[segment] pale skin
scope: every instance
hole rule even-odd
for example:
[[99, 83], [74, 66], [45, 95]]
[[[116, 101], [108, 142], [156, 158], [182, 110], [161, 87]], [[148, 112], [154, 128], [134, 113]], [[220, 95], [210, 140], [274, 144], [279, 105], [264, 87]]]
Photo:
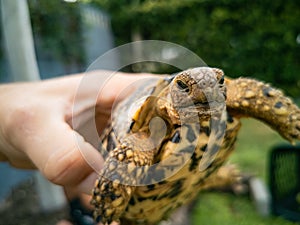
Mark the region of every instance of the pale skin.
[[[80, 131], [85, 129], [84, 118], [91, 113], [90, 118], [95, 118], [98, 133], [102, 132], [110, 116], [111, 109], [115, 101], [124, 88], [141, 79], [150, 77], [150, 74], [139, 74], [139, 76], [119, 72], [114, 74], [107, 71], [96, 71], [83, 74], [71, 75], [39, 82], [4, 84], [0, 86], [0, 162], [8, 162], [16, 168], [29, 169], [37, 169], [49, 180], [64, 187], [69, 198], [74, 197], [79, 191], [88, 193], [92, 189], [94, 180], [97, 175], [94, 169], [101, 170], [103, 160], [94, 146], [81, 135]], [[66, 225], [71, 223], [62, 220], [58, 225]], [[86, 161], [86, 158], [94, 159], [92, 165]], [[76, 132], [74, 126], [74, 122], [79, 121], [76, 125]], [[98, 91], [101, 86], [101, 93]]]

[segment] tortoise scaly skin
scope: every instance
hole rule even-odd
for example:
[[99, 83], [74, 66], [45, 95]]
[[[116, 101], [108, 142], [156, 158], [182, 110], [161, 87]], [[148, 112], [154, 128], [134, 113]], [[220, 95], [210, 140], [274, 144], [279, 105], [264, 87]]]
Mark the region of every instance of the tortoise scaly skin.
[[[292, 142], [300, 138], [300, 110], [289, 98], [284, 96], [282, 92], [264, 83], [251, 79], [244, 78], [234, 79], [225, 78], [222, 70], [206, 67], [200, 67], [187, 70], [170, 77], [153, 79], [146, 82], [128, 98], [118, 105], [113, 112], [112, 122], [102, 137], [102, 152], [106, 159], [104, 167], [94, 186], [91, 203], [95, 206], [94, 216], [97, 221], [109, 224], [113, 221], [119, 221], [123, 224], [141, 224], [154, 225], [167, 218], [177, 208], [192, 201], [200, 191], [233, 183], [240, 177], [237, 171], [223, 164], [233, 150], [240, 124], [240, 117], [251, 117], [261, 120], [274, 129], [286, 139]], [[146, 96], [136, 111], [132, 113], [131, 104]], [[131, 113], [131, 119], [125, 118]]]

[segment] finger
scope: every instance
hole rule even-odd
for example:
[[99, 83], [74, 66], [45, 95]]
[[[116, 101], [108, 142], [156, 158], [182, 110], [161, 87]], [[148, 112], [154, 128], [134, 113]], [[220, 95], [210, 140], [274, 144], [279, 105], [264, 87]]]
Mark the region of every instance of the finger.
[[[91, 71], [85, 74], [80, 81], [77, 91], [74, 106], [76, 113], [76, 109], [82, 109], [82, 105], [93, 106], [96, 104], [100, 106], [103, 111], [107, 110], [109, 111], [114, 102], [119, 95], [129, 86], [139, 80], [157, 77], [152, 74], [141, 73], [134, 75], [120, 72], [100, 70], [98, 71]], [[80, 103], [77, 108], [75, 104]], [[131, 86], [131, 89], [134, 89], [134, 86]]]
[[94, 147], [83, 139], [80, 135], [70, 128], [64, 121], [60, 121], [54, 117], [48, 119], [48, 121], [42, 125], [36, 134], [35, 141], [31, 141], [27, 139], [25, 145], [27, 154], [35, 164], [50, 181], [54, 183], [66, 186], [71, 186], [78, 185], [85, 179], [95, 171], [99, 171], [102, 167], [103, 163], [103, 158]]
[[113, 75], [102, 84], [101, 89], [99, 89], [99, 94], [97, 100], [97, 104], [98, 102], [100, 106], [106, 106], [105, 109], [111, 109], [111, 107], [116, 101], [120, 101], [121, 100], [127, 96], [133, 91], [135, 90], [138, 85], [137, 84], [144, 81], [149, 81], [149, 79], [154, 79], [152, 78], [158, 79], [158, 76], [154, 76], [153, 74], [141, 74], [141, 73], [133, 75], [134, 74], [119, 73], [114, 75]]
[[72, 223], [66, 220], [62, 220], [57, 223], [55, 224], [58, 225], [74, 225]]
[[[140, 82], [153, 77], [154, 76], [149, 74], [131, 75], [123, 73], [116, 73], [112, 71], [94, 71], [86, 74], [81, 80], [77, 90], [73, 108], [73, 114], [71, 126], [82, 134], [91, 143], [95, 143], [96, 137], [91, 135], [86, 136], [82, 133], [86, 133], [86, 123], [91, 117], [90, 111], [92, 110], [94, 114], [93, 121], [93, 127], [88, 127], [88, 133], [93, 132], [98, 138], [106, 126], [110, 116], [113, 104], [121, 100], [131, 93], [137, 87], [136, 82]], [[84, 113], [81, 109], [85, 109]]]
[[95, 182], [99, 177], [99, 172], [94, 172], [92, 173], [88, 176], [78, 185], [77, 189], [78, 191], [86, 194], [91, 195], [92, 190], [95, 184]]

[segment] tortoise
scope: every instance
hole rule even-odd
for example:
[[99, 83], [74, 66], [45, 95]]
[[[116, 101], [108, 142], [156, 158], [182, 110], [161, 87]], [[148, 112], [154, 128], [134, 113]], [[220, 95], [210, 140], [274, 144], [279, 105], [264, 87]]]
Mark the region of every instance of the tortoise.
[[[280, 91], [263, 82], [254, 79], [246, 78], [231, 79], [225, 76], [221, 69], [206, 67], [199, 67], [186, 70], [170, 76], [154, 78], [145, 82], [133, 93], [114, 108], [110, 124], [102, 136], [102, 142], [101, 151], [105, 158], [105, 163], [92, 191], [92, 198], [91, 203], [94, 207], [94, 217], [96, 221], [109, 224], [116, 220], [122, 224], [141, 224], [154, 225], [167, 218], [177, 208], [190, 202], [197, 197], [199, 191], [230, 184], [236, 182], [241, 177], [232, 166], [223, 165], [234, 148], [238, 132], [241, 126], [240, 117], [252, 117], [264, 122], [276, 131], [284, 138], [291, 142], [300, 139], [300, 109], [287, 97]], [[139, 106], [131, 107], [135, 102], [139, 102]]]

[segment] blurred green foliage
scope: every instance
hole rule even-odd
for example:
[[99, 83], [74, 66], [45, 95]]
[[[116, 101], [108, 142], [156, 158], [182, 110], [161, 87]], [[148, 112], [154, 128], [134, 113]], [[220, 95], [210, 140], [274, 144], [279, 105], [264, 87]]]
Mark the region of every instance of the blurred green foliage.
[[92, 0], [91, 2], [107, 10], [112, 15], [112, 24], [118, 45], [132, 41], [132, 34], [138, 32], [143, 39], [152, 39], [170, 41], [184, 46], [198, 54], [208, 65], [222, 68], [226, 74], [232, 77], [243, 76], [252, 76], [284, 88], [291, 95], [300, 97], [300, 17], [299, 2], [295, 1], [273, 0], [258, 1], [234, 0], [170, 0], [166, 1], [154, 0]]
[[43, 50], [43, 54], [47, 56], [51, 56], [65, 64], [66, 66], [71, 65], [78, 65], [79, 67], [84, 63], [85, 57], [84, 53], [82, 50], [83, 37], [81, 27], [80, 9], [78, 3], [69, 3], [59, 0], [48, 1], [44, 0], [29, 0], [28, 2], [33, 32], [35, 41]]

